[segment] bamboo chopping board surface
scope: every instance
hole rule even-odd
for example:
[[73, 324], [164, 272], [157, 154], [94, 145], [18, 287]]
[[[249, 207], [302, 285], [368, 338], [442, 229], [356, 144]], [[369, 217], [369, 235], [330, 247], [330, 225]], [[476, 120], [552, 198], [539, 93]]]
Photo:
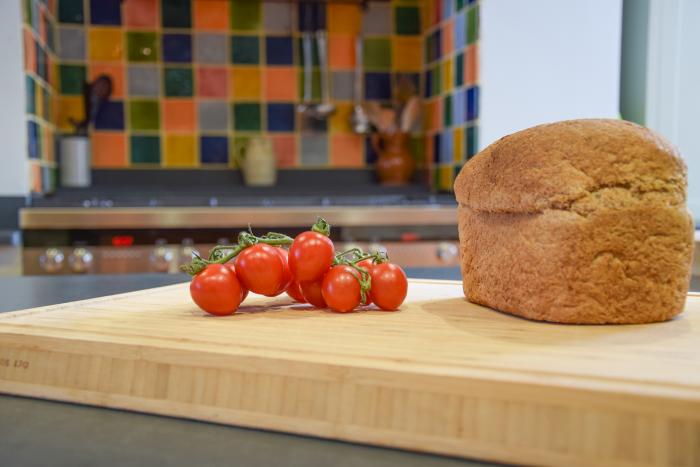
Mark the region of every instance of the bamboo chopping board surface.
[[503, 314], [464, 301], [459, 282], [414, 280], [409, 284], [409, 297], [400, 312], [365, 311], [340, 315], [293, 303], [287, 299], [250, 296], [237, 314], [222, 318], [206, 316], [191, 303], [186, 284], [4, 314], [0, 314], [0, 392], [141, 411], [423, 451], [516, 463], [562, 465], [700, 465], [700, 296], [689, 296], [686, 312], [672, 322], [633, 326], [577, 326], [536, 323]]

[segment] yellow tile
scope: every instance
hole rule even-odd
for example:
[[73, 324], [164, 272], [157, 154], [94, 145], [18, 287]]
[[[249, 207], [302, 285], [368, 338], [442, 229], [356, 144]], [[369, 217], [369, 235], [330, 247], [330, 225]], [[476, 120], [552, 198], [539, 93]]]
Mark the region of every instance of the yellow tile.
[[442, 93], [449, 92], [453, 87], [454, 80], [453, 71], [454, 68], [453, 63], [453, 58], [449, 58], [443, 62], [442, 67], [442, 81], [443, 79], [442, 88]]
[[35, 115], [39, 116], [39, 117], [43, 118], [44, 114], [44, 109], [43, 86], [37, 85], [35, 93], [34, 92], [35, 98]]
[[90, 27], [88, 34], [88, 41], [89, 59], [97, 61], [117, 61], [122, 59], [123, 55], [123, 34], [121, 29], [109, 28], [100, 28]]
[[328, 25], [328, 30], [329, 34], [350, 34], [355, 35], [359, 32], [360, 18], [360, 7], [356, 4], [338, 4], [328, 3], [327, 7]]
[[71, 120], [80, 121], [85, 118], [83, 102], [81, 96], [63, 96], [56, 99], [53, 106], [56, 125], [62, 130], [73, 130], [75, 127], [71, 124]]
[[402, 71], [417, 72], [421, 70], [422, 64], [422, 41], [420, 37], [408, 37], [394, 36], [392, 40], [392, 55], [395, 71]]
[[464, 149], [464, 144], [463, 140], [464, 134], [464, 129], [460, 128], [455, 128], [453, 134], [453, 161], [456, 163], [461, 163], [463, 159]]
[[344, 133], [352, 132], [350, 125], [350, 119], [353, 109], [352, 103], [342, 103], [336, 102], [336, 110], [330, 119], [330, 128], [331, 132]]
[[166, 167], [196, 167], [198, 163], [195, 140], [194, 136], [190, 135], [172, 134], [165, 134], [165, 149], [163, 163]]
[[259, 100], [261, 93], [261, 74], [260, 69], [256, 67], [252, 68], [233, 67], [233, 72], [229, 74], [231, 93], [234, 99], [235, 100], [248, 99]]
[[452, 166], [439, 166], [439, 188], [442, 190], [452, 190], [452, 185], [453, 181], [452, 178], [453, 170]]

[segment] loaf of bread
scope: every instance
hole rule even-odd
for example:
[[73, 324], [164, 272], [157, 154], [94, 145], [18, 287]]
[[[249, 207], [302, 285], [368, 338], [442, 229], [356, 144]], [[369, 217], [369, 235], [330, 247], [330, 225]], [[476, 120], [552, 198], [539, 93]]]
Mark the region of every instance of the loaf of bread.
[[694, 232], [693, 221], [686, 207], [686, 167], [675, 150], [665, 139], [645, 128], [625, 121], [592, 119], [566, 121], [538, 126], [504, 137], [480, 152], [463, 167], [454, 184], [458, 207], [461, 267], [465, 297], [470, 301], [529, 319], [563, 323], [644, 323], [668, 320], [683, 311], [690, 278]]

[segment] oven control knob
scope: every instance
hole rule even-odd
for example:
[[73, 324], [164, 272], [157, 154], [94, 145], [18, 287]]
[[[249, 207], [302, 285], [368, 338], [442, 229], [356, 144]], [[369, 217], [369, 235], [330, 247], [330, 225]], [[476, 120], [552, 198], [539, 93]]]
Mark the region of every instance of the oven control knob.
[[445, 263], [453, 263], [458, 257], [459, 252], [457, 247], [454, 243], [444, 242], [440, 242], [437, 247], [437, 258], [441, 261]]
[[40, 256], [39, 261], [42, 268], [45, 272], [52, 273], [56, 273], [62, 270], [64, 263], [64, 254], [60, 249], [56, 248], [49, 248]]
[[93, 263], [94, 258], [92, 253], [88, 249], [81, 247], [74, 249], [68, 260], [69, 265], [72, 271], [76, 273], [84, 273], [88, 271], [91, 267]]
[[175, 256], [173, 252], [170, 248], [163, 246], [157, 246], [153, 251], [150, 257], [151, 265], [154, 271], [159, 272], [168, 272], [173, 261]]
[[387, 254], [387, 247], [382, 244], [377, 242], [373, 242], [368, 245], [368, 253], [372, 253], [379, 252], [385, 255]]

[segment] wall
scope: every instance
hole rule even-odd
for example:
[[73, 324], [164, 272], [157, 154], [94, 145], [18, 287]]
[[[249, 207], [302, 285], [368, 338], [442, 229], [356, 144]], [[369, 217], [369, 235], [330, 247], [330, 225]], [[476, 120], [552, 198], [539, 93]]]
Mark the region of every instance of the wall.
[[[281, 168], [359, 168], [373, 164], [376, 157], [365, 138], [352, 133], [348, 121], [351, 111], [354, 38], [360, 23], [359, 7], [350, 3], [329, 3], [326, 13], [328, 31], [332, 96], [338, 110], [328, 122], [302, 118], [294, 109], [302, 94], [302, 54], [300, 44], [299, 4], [242, 0], [59, 0], [57, 5], [58, 79], [54, 118], [61, 132], [71, 132], [70, 120], [83, 118], [81, 83], [104, 73], [114, 80], [114, 92], [110, 103], [99, 113], [92, 136], [94, 168], [225, 168], [234, 166], [234, 148], [250, 136], [261, 134], [271, 137]], [[365, 33], [363, 65], [366, 99], [390, 103], [396, 83], [405, 76], [418, 88], [422, 63], [416, 51], [421, 47], [420, 0], [397, 0], [390, 2], [371, 2], [363, 24]], [[314, 72], [314, 96], [319, 96], [319, 72], [317, 66]], [[416, 137], [412, 146], [419, 157], [420, 140]]]

